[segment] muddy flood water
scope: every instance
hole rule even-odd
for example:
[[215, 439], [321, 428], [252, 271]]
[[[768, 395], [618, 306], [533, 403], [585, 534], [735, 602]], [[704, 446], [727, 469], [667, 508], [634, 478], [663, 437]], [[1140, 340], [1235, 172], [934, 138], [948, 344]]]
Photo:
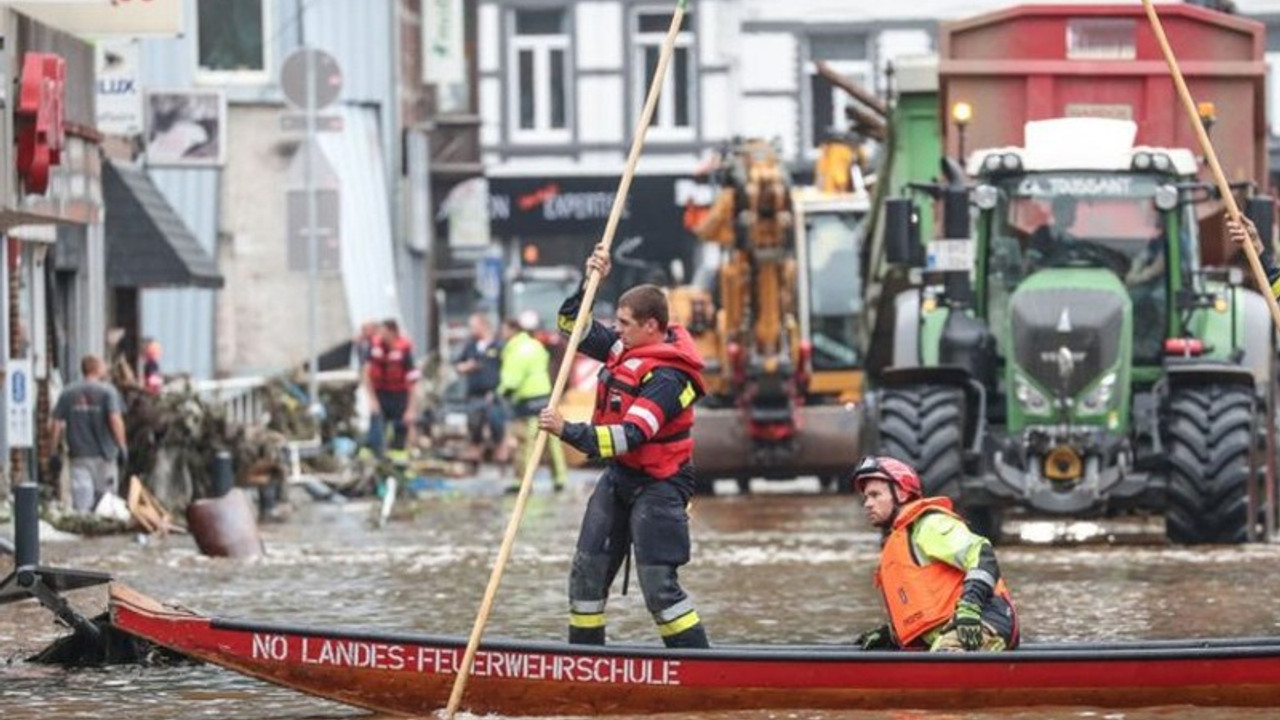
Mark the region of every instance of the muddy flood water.
[[[140, 543], [132, 535], [45, 544], [44, 562], [106, 571], [147, 594], [210, 614], [293, 623], [465, 634], [469, 631], [513, 504], [496, 481], [472, 481], [444, 489], [376, 530], [369, 503], [314, 504], [299, 490], [292, 496], [298, 508], [290, 523], [264, 527], [268, 555], [248, 563], [201, 557], [187, 536]], [[723, 497], [695, 499], [693, 510], [694, 561], [682, 574], [716, 643], [842, 643], [883, 620], [871, 579], [879, 538], [863, 521], [852, 496], [818, 494], [816, 482], [756, 485], [758, 492], [744, 497], [722, 482]], [[998, 555], [1020, 608], [1025, 641], [1272, 635], [1280, 633], [1280, 545], [1190, 549], [1163, 545], [1156, 526], [1155, 542], [1099, 542], [1067, 545], [1005, 544]], [[0, 607], [0, 720], [96, 718], [163, 720], [372, 717], [362, 711], [257, 682], [209, 665], [148, 669], [131, 667], [71, 672], [27, 664], [21, 660], [62, 633], [49, 614], [32, 601]], [[577, 528], [593, 476], [583, 473], [566, 493], [554, 496], [540, 486], [532, 498], [486, 636], [557, 640], [563, 636], [566, 617], [565, 584]], [[1207, 719], [1280, 717], [1280, 709], [1162, 707], [1138, 710], [1063, 707], [971, 712], [778, 712], [701, 714], [697, 720], [987, 718]], [[657, 643], [656, 635], [634, 581], [629, 595], [610, 600], [611, 641]], [[75, 606], [93, 614], [105, 606], [105, 589], [73, 593]], [[9, 573], [9, 559], [0, 557], [0, 575]]]

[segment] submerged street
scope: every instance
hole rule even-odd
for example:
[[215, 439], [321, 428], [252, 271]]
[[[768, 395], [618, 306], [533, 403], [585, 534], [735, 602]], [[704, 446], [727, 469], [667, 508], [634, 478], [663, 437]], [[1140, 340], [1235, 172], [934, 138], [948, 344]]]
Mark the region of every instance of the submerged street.
[[[139, 543], [130, 535], [45, 544], [45, 563], [108, 571], [144, 593], [209, 614], [300, 624], [398, 629], [464, 636], [469, 631], [514, 501], [492, 479], [454, 482], [423, 500], [401, 506], [385, 528], [375, 529], [370, 503], [313, 504], [297, 491], [298, 511], [289, 523], [264, 527], [268, 555], [249, 564], [201, 557], [188, 536]], [[843, 643], [883, 620], [870, 577], [879, 548], [852, 496], [818, 494], [816, 481], [756, 484], [753, 496], [733, 495], [733, 483], [720, 483], [721, 497], [695, 499], [693, 509], [694, 560], [681, 576], [708, 624], [713, 643]], [[1116, 544], [1097, 541], [1067, 546], [1009, 543], [1000, 548], [1000, 560], [1020, 607], [1025, 641], [1124, 639], [1262, 635], [1280, 633], [1279, 545], [1192, 549], [1171, 547], [1119, 533], [1128, 526], [1115, 524]], [[149, 720], [361, 717], [362, 711], [317, 700], [209, 666], [143, 669], [132, 667], [70, 672], [21, 662], [60, 633], [49, 614], [32, 602], [0, 607], [0, 714], [6, 720], [123, 717]], [[554, 496], [542, 482], [536, 486], [486, 636], [558, 640], [565, 629], [565, 584], [577, 527], [593, 475], [577, 472], [568, 492]], [[829, 712], [755, 713], [750, 718], [1102, 718], [1264, 718], [1271, 710], [1157, 708], [1132, 712], [1060, 707], [1007, 713]], [[634, 579], [625, 598], [616, 583], [609, 613], [611, 641], [658, 642]], [[80, 610], [95, 613], [105, 604], [105, 590], [93, 589], [71, 596]]]

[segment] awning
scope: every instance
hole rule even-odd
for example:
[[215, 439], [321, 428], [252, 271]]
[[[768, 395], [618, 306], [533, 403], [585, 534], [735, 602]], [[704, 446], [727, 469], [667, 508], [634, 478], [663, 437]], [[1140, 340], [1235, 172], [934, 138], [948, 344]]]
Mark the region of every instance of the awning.
[[214, 259], [204, 248], [142, 169], [108, 160], [103, 167], [103, 185], [107, 255], [107, 283], [114, 287], [178, 287], [221, 288], [224, 282]]

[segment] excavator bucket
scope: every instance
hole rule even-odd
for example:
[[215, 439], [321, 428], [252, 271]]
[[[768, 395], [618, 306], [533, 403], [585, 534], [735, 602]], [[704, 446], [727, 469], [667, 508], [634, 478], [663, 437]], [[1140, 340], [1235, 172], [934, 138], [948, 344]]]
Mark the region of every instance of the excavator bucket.
[[806, 405], [798, 410], [798, 429], [790, 440], [778, 443], [762, 443], [751, 438], [741, 410], [737, 408], [698, 408], [693, 432], [695, 470], [700, 479], [737, 478], [788, 479], [799, 476], [829, 477], [848, 474], [861, 455], [861, 438], [864, 419], [862, 405]]

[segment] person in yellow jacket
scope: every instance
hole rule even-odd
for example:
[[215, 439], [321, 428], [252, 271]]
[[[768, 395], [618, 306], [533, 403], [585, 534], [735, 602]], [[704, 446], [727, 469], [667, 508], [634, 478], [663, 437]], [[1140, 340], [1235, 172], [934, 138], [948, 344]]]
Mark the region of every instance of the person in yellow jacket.
[[[507, 319], [503, 325], [504, 344], [501, 356], [501, 368], [498, 392], [511, 406], [513, 415], [523, 430], [518, 457], [518, 473], [525, 468], [538, 431], [538, 415], [549, 403], [552, 386], [550, 375], [550, 353], [542, 343], [531, 334], [538, 327], [538, 316], [531, 311], [525, 311], [518, 319]], [[566, 460], [558, 438], [549, 437], [547, 444], [552, 464], [552, 477], [556, 493], [563, 490], [567, 477]], [[519, 485], [507, 486], [507, 492], [518, 492]]]
[[997, 651], [1015, 648], [1018, 642], [1018, 625], [1011, 596], [1004, 582], [990, 542], [970, 530], [946, 497], [924, 497], [918, 474], [905, 463], [890, 457], [865, 457], [854, 472], [852, 480], [864, 499], [863, 505], [868, 521], [884, 533], [881, 561], [875, 575], [876, 586], [881, 590], [890, 623], [861, 635], [856, 642], [865, 650], [924, 649], [935, 651]]

